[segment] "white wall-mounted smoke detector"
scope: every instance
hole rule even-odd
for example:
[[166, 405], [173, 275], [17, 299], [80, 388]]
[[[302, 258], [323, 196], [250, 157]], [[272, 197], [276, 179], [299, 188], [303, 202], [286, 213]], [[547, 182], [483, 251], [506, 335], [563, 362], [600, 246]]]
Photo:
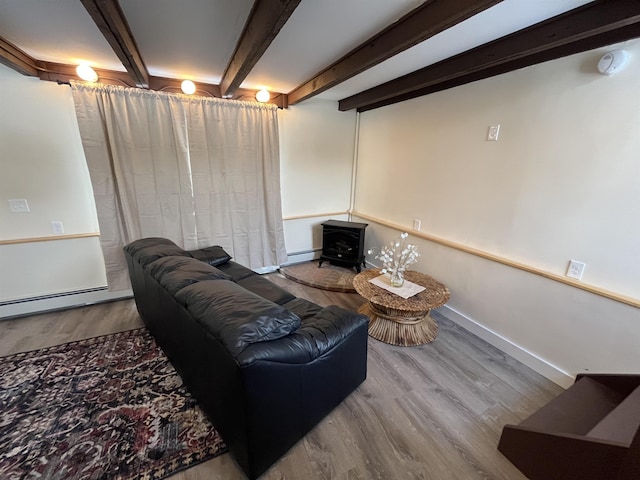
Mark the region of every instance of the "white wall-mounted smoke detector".
[[603, 55], [600, 59], [597, 66], [599, 72], [604, 75], [611, 75], [623, 69], [627, 62], [629, 57], [628, 51], [622, 50], [614, 50]]

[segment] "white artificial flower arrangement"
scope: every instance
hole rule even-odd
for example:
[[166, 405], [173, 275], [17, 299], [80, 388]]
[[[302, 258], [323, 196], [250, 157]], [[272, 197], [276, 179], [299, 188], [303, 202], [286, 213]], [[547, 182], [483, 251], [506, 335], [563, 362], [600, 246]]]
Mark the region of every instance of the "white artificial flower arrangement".
[[[392, 286], [400, 287], [404, 282], [404, 273], [409, 265], [416, 263], [419, 256], [416, 245], [405, 243], [409, 233], [402, 232], [399, 240], [392, 241], [388, 245], [381, 248], [379, 254], [374, 257], [384, 263], [381, 271], [384, 275], [389, 272]], [[373, 250], [369, 250], [367, 254], [373, 254]]]

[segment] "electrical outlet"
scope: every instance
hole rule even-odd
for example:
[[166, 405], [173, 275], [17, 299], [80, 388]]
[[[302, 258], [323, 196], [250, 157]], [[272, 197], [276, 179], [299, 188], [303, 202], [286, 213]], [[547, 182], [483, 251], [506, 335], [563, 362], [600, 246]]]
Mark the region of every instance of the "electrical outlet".
[[28, 204], [26, 199], [12, 199], [8, 200], [11, 213], [29, 213], [30, 211]]
[[420, 231], [421, 227], [421, 220], [417, 219], [414, 219], [413, 224], [413, 229], [417, 231]]
[[499, 137], [500, 125], [501, 124], [496, 124], [494, 125], [490, 125], [488, 129], [487, 137], [487, 141], [497, 141]]
[[574, 279], [581, 280], [586, 267], [585, 263], [573, 260], [570, 260], [567, 271], [566, 276]]
[[63, 234], [64, 232], [63, 223], [60, 221], [52, 221], [51, 224], [52, 230], [54, 234]]

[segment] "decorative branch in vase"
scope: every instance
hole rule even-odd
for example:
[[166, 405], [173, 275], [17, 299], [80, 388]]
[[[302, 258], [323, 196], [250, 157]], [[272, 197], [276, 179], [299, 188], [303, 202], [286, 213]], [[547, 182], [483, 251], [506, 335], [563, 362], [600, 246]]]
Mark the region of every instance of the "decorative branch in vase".
[[[416, 263], [419, 256], [416, 245], [411, 244], [407, 244], [408, 233], [402, 232], [399, 240], [391, 241], [388, 246], [383, 246], [375, 257], [383, 263], [383, 267], [380, 271], [384, 274], [389, 273], [391, 286], [396, 287], [401, 287], [404, 283], [404, 273], [409, 265]], [[373, 248], [367, 252], [370, 255], [374, 253]]]

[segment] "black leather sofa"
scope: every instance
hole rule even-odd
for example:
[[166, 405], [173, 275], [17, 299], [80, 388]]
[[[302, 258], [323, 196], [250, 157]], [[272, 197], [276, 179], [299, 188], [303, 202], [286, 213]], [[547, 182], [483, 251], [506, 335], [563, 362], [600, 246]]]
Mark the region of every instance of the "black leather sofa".
[[366, 377], [368, 317], [334, 306], [322, 307], [295, 296], [236, 262], [220, 246], [186, 252], [169, 240], [161, 238], [147, 238], [132, 242], [124, 248], [137, 308], [145, 324], [223, 438], [234, 458], [250, 479], [256, 479], [353, 391]]

